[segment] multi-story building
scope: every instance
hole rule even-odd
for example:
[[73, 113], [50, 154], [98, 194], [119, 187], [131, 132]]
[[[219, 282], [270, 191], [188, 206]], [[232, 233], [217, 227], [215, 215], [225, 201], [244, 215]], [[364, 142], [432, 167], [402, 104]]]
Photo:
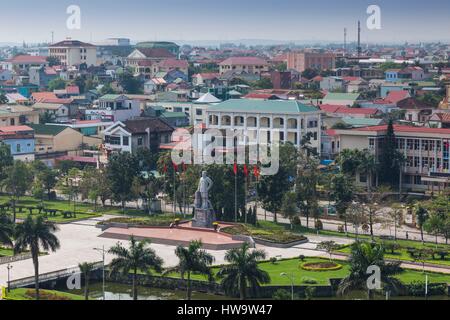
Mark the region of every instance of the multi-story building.
[[238, 73], [247, 73], [252, 74], [259, 75], [264, 72], [269, 72], [269, 66], [268, 62], [260, 58], [256, 57], [231, 57], [219, 63], [220, 70], [220, 74], [224, 74], [228, 72]]
[[9, 146], [11, 151], [11, 154], [14, 160], [17, 160], [29, 162], [34, 161], [35, 147], [34, 130], [28, 126], [8, 126], [4, 127], [0, 127], [0, 144], [3, 143]]
[[[450, 145], [450, 129], [443, 129], [395, 125], [394, 128], [397, 144], [397, 150], [404, 155], [406, 162], [403, 168], [403, 184], [405, 189], [413, 191], [438, 191], [450, 187], [450, 169], [449, 165]], [[387, 132], [387, 125], [382, 125], [355, 129], [351, 130], [336, 130], [336, 133], [339, 137], [339, 143], [340, 151], [347, 149], [369, 150], [378, 158], [383, 154], [383, 147]], [[367, 177], [363, 175], [357, 175], [357, 183], [366, 184]]]
[[123, 121], [131, 119], [140, 116], [141, 112], [140, 102], [139, 100], [130, 98], [125, 95], [109, 94], [101, 97], [98, 104], [95, 108], [87, 109], [85, 110], [85, 114], [86, 120], [99, 120], [116, 122], [117, 121]]
[[137, 48], [126, 58], [126, 66], [132, 68], [135, 74], [143, 75], [145, 79], [150, 79], [154, 77], [159, 71], [159, 63], [167, 59], [174, 59], [175, 57], [171, 52], [166, 49], [162, 48]]
[[126, 152], [133, 153], [140, 149], [146, 149], [154, 151], [158, 150], [160, 145], [168, 143], [171, 141], [171, 136], [174, 128], [160, 118], [152, 117], [147, 118], [141, 118], [122, 122], [118, 121], [103, 131], [104, 139], [104, 148], [108, 153], [115, 152]]
[[335, 68], [336, 62], [336, 56], [332, 53], [309, 52], [305, 51], [301, 52], [299, 51], [288, 52], [287, 61], [287, 69], [293, 69], [299, 72], [303, 72], [307, 69], [326, 70], [330, 70]]
[[88, 66], [97, 65], [97, 49], [94, 45], [75, 40], [65, 40], [52, 45], [49, 48], [49, 56], [54, 57], [59, 59], [61, 65], [66, 66], [78, 66], [82, 64], [86, 64]]
[[[309, 134], [311, 135], [311, 146], [320, 154], [321, 136], [320, 132], [321, 116], [321, 111], [317, 108], [311, 105], [306, 105], [294, 100], [252, 100], [244, 99], [236, 100], [232, 99], [206, 108], [206, 128], [241, 130], [245, 136], [254, 141], [273, 141], [275, 133], [279, 133], [280, 141], [285, 142], [290, 142], [300, 148], [303, 137]], [[264, 139], [264, 135], [268, 138]]]
[[0, 127], [15, 126], [20, 125], [35, 124], [39, 124], [39, 112], [29, 107], [24, 106], [20, 105], [0, 105]]

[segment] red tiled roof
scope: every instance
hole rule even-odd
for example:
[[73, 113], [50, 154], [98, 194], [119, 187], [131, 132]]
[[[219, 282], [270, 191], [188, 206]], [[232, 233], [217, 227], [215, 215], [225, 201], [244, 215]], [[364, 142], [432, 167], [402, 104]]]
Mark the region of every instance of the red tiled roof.
[[37, 102], [42, 102], [42, 100], [53, 99], [57, 99], [57, 96], [52, 92], [34, 92], [33, 94], [32, 92], [31, 98]]
[[[425, 127], [419, 127], [400, 125], [394, 125], [394, 131], [397, 132], [402, 132], [423, 133], [428, 133], [443, 134], [450, 135], [450, 129], [431, 128]], [[369, 127], [352, 129], [355, 131], [363, 131], [378, 132], [387, 131], [388, 126], [387, 125], [384, 125], [380, 126], [375, 126]]]
[[410, 95], [408, 91], [402, 90], [400, 91], [391, 91], [384, 100], [386, 101], [384, 102], [388, 102], [392, 103], [397, 104], [398, 102], [410, 97]]
[[43, 56], [39, 56], [23, 55], [18, 55], [8, 60], [8, 62], [15, 63], [32, 63], [43, 64], [47, 63], [47, 58]]
[[167, 68], [174, 68], [187, 69], [188, 67], [188, 62], [185, 60], [180, 60], [172, 58], [168, 59], [165, 59], [158, 64], [162, 67]]
[[347, 82], [362, 80], [362, 78], [361, 77], [347, 76], [348, 77], [343, 77], [342, 79]]
[[276, 95], [263, 93], [250, 93], [243, 98], [248, 99], [258, 99], [265, 100], [273, 98], [279, 98]]
[[196, 77], [200, 76], [204, 79], [202, 80], [212, 80], [219, 77], [220, 75], [217, 73], [198, 73], [200, 74], [196, 74], [192, 77]]
[[77, 40], [66, 40], [59, 42], [49, 46], [51, 47], [95, 47], [94, 45], [87, 43], [82, 42]]
[[257, 57], [231, 57], [221, 62], [219, 65], [267, 65], [267, 61]]
[[33, 131], [33, 129], [28, 126], [23, 126], [23, 125], [21, 126], [9, 126], [1, 127], [0, 129], [0, 133], [13, 133], [23, 131]]
[[69, 94], [74, 94], [76, 95], [80, 93], [80, 90], [78, 86], [74, 85], [70, 86], [67, 86], [66, 89], [66, 93]]
[[432, 106], [415, 98], [407, 98], [398, 102], [397, 105], [400, 109], [428, 109], [433, 108]]
[[353, 108], [345, 107], [337, 105], [330, 105], [324, 104], [326, 105], [321, 105], [319, 106], [322, 111], [324, 111], [328, 113], [347, 114], [356, 114], [373, 115], [378, 114], [379, 110], [375, 108]]

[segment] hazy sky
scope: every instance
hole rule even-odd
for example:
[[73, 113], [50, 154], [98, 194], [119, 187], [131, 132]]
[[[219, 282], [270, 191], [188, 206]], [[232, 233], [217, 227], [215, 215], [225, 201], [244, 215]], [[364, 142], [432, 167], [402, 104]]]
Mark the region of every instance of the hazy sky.
[[[133, 41], [144, 40], [216, 40], [223, 41], [245, 39], [299, 40], [343, 41], [343, 28], [348, 27], [348, 41], [356, 40], [356, 20], [361, 19], [363, 27], [362, 41], [367, 42], [389, 42], [450, 40], [450, 1], [446, 0], [319, 0], [228, 0], [220, 1], [204, 0], [29, 0], [2, 2], [3, 13], [0, 22], [0, 42], [39, 42], [51, 40], [51, 31], [55, 31], [55, 40], [61, 40], [67, 37], [88, 41], [100, 41], [109, 37], [130, 37]], [[382, 19], [382, 30], [369, 31], [364, 25], [367, 18], [366, 10], [369, 4], [376, 4], [381, 7]], [[79, 5], [81, 9], [81, 30], [67, 30], [66, 25], [67, 16], [66, 8], [72, 4]]]

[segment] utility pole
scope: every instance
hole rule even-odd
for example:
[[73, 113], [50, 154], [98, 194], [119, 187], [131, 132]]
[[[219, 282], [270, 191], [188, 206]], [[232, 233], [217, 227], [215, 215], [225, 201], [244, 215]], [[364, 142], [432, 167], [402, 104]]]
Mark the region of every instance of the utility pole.
[[347, 55], [347, 28], [344, 28], [344, 59]]
[[357, 47], [358, 57], [361, 57], [362, 52], [361, 43], [361, 23], [362, 22], [358, 21], [358, 45]]
[[105, 280], [105, 267], [106, 269], [105, 262], [105, 255], [106, 253], [105, 246], [101, 247], [103, 248], [94, 248], [94, 250], [100, 252], [102, 255], [102, 290], [103, 300], [106, 300], [105, 295], [105, 287], [106, 289]]

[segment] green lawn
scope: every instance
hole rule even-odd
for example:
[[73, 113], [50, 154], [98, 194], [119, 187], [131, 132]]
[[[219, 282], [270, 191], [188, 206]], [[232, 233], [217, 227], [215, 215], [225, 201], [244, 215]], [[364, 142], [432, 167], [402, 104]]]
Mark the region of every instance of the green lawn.
[[15, 255], [14, 254], [14, 253], [12, 249], [0, 247], [0, 257], [11, 256]]
[[104, 221], [103, 221], [98, 224], [115, 223], [134, 224], [134, 225], [159, 227], [168, 226], [172, 223], [178, 218], [180, 221], [193, 219], [191, 215], [187, 215], [185, 219], [179, 215], [169, 214], [159, 214], [157, 215], [148, 216], [142, 217], [127, 217], [123, 216], [114, 218]]
[[[62, 292], [50, 290], [40, 290], [40, 299], [43, 300], [84, 300], [83, 296]], [[34, 295], [34, 289], [21, 288], [17, 289], [13, 289], [10, 293], [6, 293], [6, 300], [35, 300]]]
[[[264, 262], [260, 264], [261, 268], [269, 273], [271, 280], [270, 286], [290, 286], [290, 281], [287, 277], [281, 276], [283, 272], [294, 276], [294, 281], [295, 285], [329, 285], [329, 279], [341, 279], [346, 277], [349, 273], [349, 266], [348, 262], [342, 261], [335, 261], [343, 266], [342, 269], [333, 271], [324, 271], [320, 272], [303, 270], [300, 265], [305, 262], [319, 262], [328, 261], [327, 259], [313, 258], [306, 258], [303, 263], [296, 259], [282, 260], [274, 264], [270, 262]], [[409, 284], [415, 281], [425, 281], [425, 275], [420, 271], [410, 270], [406, 270], [397, 276], [404, 284]], [[450, 275], [437, 273], [428, 273], [430, 283], [450, 283]], [[206, 277], [199, 275], [193, 275], [192, 279], [196, 280], [207, 281]], [[214, 267], [212, 272], [216, 275], [219, 270], [219, 267]], [[169, 274], [168, 277], [179, 278], [179, 274]], [[309, 283], [312, 279], [316, 283]]]

